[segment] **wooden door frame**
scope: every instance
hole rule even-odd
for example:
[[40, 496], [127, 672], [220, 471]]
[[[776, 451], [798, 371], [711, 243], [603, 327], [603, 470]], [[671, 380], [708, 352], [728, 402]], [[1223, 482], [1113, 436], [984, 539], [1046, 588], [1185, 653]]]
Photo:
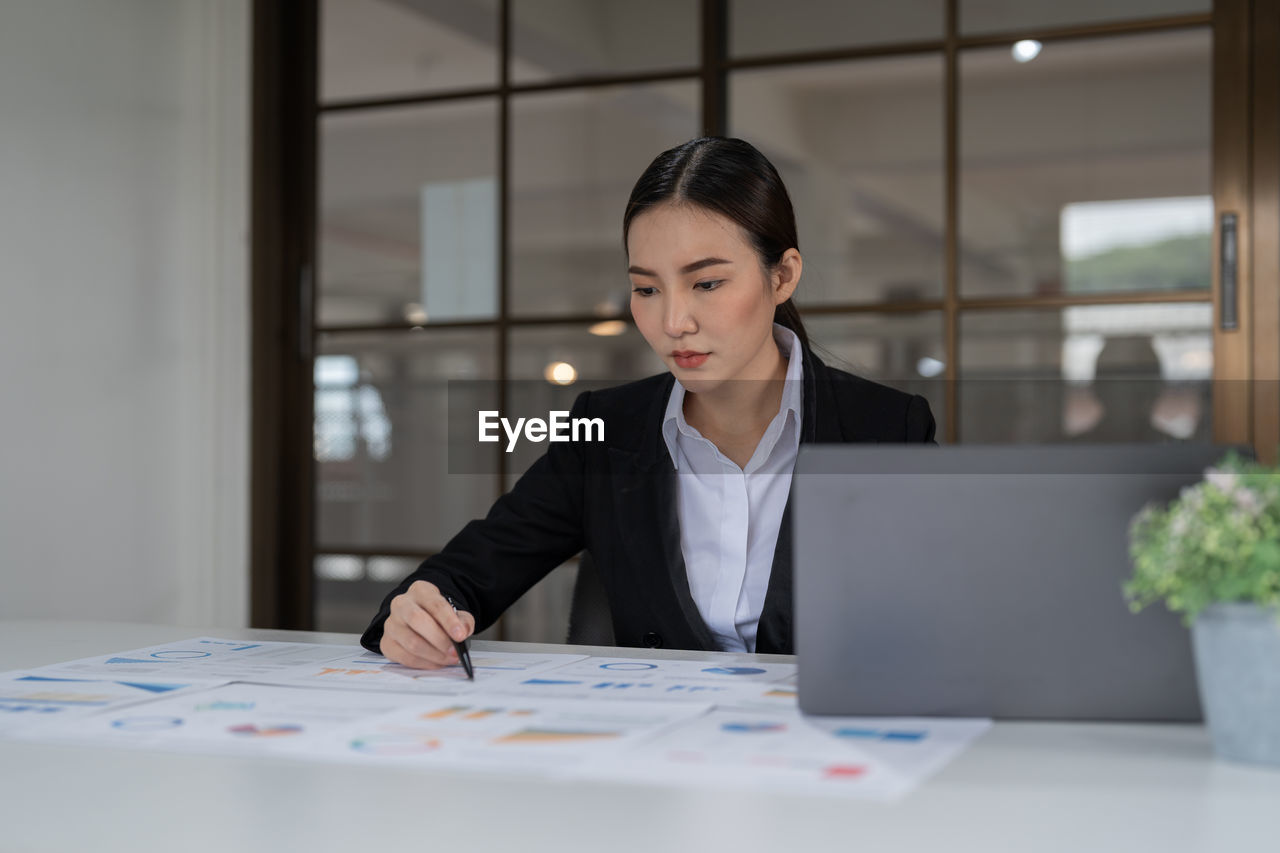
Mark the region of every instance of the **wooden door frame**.
[[250, 623], [252, 627], [309, 630], [314, 625], [313, 534], [314, 525], [313, 388], [314, 323], [312, 273], [315, 256], [316, 164], [316, 118], [318, 7], [316, 0], [254, 0], [252, 21], [251, 282]]
[[1251, 182], [1253, 303], [1252, 378], [1252, 439], [1260, 459], [1276, 465], [1280, 442], [1280, 55], [1280, 0], [1254, 0], [1251, 17], [1252, 53], [1250, 160], [1252, 169]]
[[[1261, 460], [1275, 464], [1280, 436], [1280, 239], [1280, 139], [1277, 114], [1280, 67], [1277, 57], [1280, 4], [1275, 0], [1215, 0], [1214, 9], [1213, 106], [1213, 189], [1215, 217], [1212, 278], [1214, 313], [1214, 439], [1219, 442], [1252, 445]], [[1222, 215], [1233, 214], [1238, 218], [1237, 273], [1238, 327], [1223, 328]]]

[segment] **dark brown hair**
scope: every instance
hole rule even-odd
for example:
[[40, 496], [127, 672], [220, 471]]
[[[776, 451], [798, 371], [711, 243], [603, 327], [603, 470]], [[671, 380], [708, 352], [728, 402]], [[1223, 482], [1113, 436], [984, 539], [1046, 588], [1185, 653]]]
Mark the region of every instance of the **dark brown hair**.
[[[690, 203], [722, 215], [744, 230], [765, 269], [773, 269], [788, 249], [798, 248], [797, 232], [792, 204], [784, 184], [772, 163], [751, 144], [737, 138], [701, 137], [663, 152], [656, 157], [636, 182], [625, 209], [623, 224], [624, 250], [629, 229], [636, 216], [654, 206], [666, 202]], [[795, 332], [804, 347], [809, 347], [809, 341], [798, 311], [791, 298], [775, 308], [775, 322]]]

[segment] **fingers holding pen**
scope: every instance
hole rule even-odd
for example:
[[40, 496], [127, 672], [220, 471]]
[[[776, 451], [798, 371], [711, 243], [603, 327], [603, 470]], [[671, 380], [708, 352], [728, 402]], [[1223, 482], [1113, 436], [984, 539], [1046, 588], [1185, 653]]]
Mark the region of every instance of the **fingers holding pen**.
[[442, 649], [449, 647], [452, 642], [460, 642], [470, 635], [474, 627], [474, 618], [464, 611], [456, 611], [448, 598], [434, 585], [424, 581], [419, 581], [410, 586], [406, 593], [407, 597], [427, 614], [432, 621], [444, 632], [446, 642], [442, 645], [433, 637], [426, 638]]
[[410, 590], [394, 598], [391, 603], [389, 616], [384, 626], [383, 653], [393, 661], [417, 668], [436, 668], [456, 663], [456, 655], [453, 650], [452, 644], [442, 628], [422, 605], [419, 600], [427, 590], [417, 589], [416, 583]]
[[406, 624], [409, 631], [408, 643], [401, 642], [421, 656], [440, 660], [444, 666], [458, 663], [453, 642], [442, 627], [430, 613], [420, 608], [407, 613]]
[[424, 581], [418, 581], [392, 600], [381, 646], [382, 653], [395, 662], [416, 668], [431, 669], [459, 664], [459, 659], [454, 643], [470, 635], [474, 629], [474, 616], [464, 611], [455, 611], [436, 586]]
[[434, 651], [430, 652], [430, 657], [425, 657], [410, 651], [389, 632], [384, 634], [380, 644], [380, 651], [385, 657], [394, 662], [410, 668], [430, 670], [437, 669], [447, 666], [454, 665], [456, 661], [448, 660]]
[[472, 634], [474, 627], [474, 619], [469, 612], [455, 609], [451, 601], [440, 595], [436, 600], [432, 600], [429, 604], [429, 611], [438, 623], [446, 629], [449, 639], [453, 642], [461, 642]]

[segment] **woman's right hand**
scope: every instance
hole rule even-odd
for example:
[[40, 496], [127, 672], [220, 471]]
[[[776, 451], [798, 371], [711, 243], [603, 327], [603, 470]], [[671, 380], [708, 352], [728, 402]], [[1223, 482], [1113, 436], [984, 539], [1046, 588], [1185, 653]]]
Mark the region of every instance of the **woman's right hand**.
[[475, 623], [472, 614], [460, 610], [456, 612], [434, 584], [420, 580], [414, 582], [406, 591], [392, 599], [380, 646], [381, 653], [393, 662], [417, 669], [435, 669], [460, 663], [453, 643], [462, 641], [473, 632]]

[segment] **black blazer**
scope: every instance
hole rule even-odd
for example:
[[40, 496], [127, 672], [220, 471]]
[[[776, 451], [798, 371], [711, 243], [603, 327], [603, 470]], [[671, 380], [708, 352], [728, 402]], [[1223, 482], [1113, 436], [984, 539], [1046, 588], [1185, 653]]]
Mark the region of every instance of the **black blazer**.
[[[674, 468], [660, 426], [674, 380], [669, 372], [620, 386], [579, 395], [570, 416], [604, 419], [605, 441], [553, 443], [508, 493], [497, 500], [485, 519], [469, 522], [440, 553], [429, 558], [388, 594], [360, 642], [367, 650], [378, 651], [391, 600], [416, 580], [429, 580], [475, 617], [477, 631], [484, 630], [524, 593], [551, 570], [586, 548], [592, 557], [609, 600], [616, 643], [621, 646], [716, 650], [714, 639], [692, 599], [681, 551]], [[803, 354], [803, 410], [801, 442], [933, 442], [936, 425], [926, 400], [826, 366], [807, 347]], [[788, 500], [781, 525], [757, 635], [758, 653], [792, 653], [790, 504]]]

